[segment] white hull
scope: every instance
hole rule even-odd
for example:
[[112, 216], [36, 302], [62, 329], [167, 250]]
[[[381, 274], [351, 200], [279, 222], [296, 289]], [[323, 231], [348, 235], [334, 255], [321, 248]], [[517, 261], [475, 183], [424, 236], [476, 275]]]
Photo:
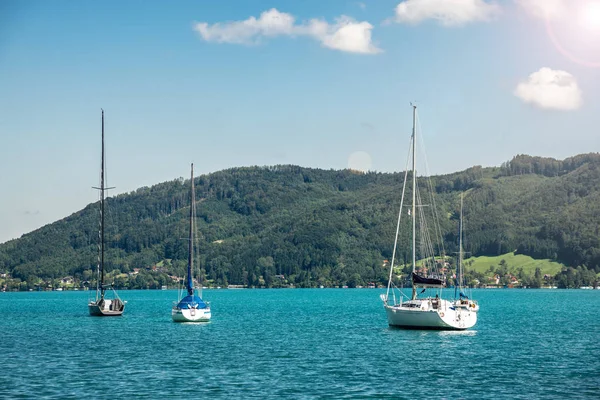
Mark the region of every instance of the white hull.
[[172, 309], [172, 318], [174, 322], [206, 322], [210, 321], [211, 317], [211, 313], [210, 308], [198, 309], [193, 308], [189, 309], [181, 309], [176, 307]]
[[[402, 302], [402, 296], [399, 304], [389, 304], [390, 290], [394, 290], [393, 286], [394, 270], [401, 220], [403, 214], [408, 175], [406, 174], [402, 188], [401, 201], [396, 228], [396, 233], [390, 266], [388, 286], [387, 293], [379, 295], [383, 301], [389, 325], [407, 329], [462, 330], [471, 328], [476, 324], [479, 307], [476, 302], [469, 299], [461, 292], [458, 300], [450, 301], [441, 299], [441, 290], [445, 285], [446, 276], [442, 275], [442, 269], [437, 267], [440, 263], [435, 256], [436, 248], [443, 253], [443, 246], [436, 246], [435, 239], [440, 239], [439, 228], [436, 223], [435, 237], [430, 236], [433, 230], [427, 227], [425, 215], [421, 211], [417, 212], [417, 207], [421, 207], [421, 198], [417, 196], [418, 191], [416, 163], [417, 123], [416, 106], [411, 104], [413, 111], [413, 118], [411, 142], [412, 159], [412, 200], [408, 214], [412, 223], [412, 271], [410, 275], [413, 299]], [[463, 199], [461, 194], [461, 200], [459, 234], [459, 252], [457, 278], [459, 289], [464, 279], [462, 272], [462, 239]], [[417, 291], [421, 289], [423, 294], [427, 288], [440, 289], [435, 298], [416, 298]], [[417, 240], [418, 236], [423, 249], [420, 255], [422, 264], [418, 272], [417, 265]], [[433, 219], [438, 219], [438, 214], [433, 206]], [[421, 234], [416, 234], [418, 225]], [[394, 294], [394, 303], [396, 299]]]
[[[472, 328], [476, 323], [478, 306], [472, 302], [463, 307], [446, 300], [429, 299], [424, 299], [410, 300], [397, 305], [384, 305], [388, 320], [388, 325], [408, 329], [458, 330], [462, 330]], [[475, 307], [471, 306], [472, 303]]]

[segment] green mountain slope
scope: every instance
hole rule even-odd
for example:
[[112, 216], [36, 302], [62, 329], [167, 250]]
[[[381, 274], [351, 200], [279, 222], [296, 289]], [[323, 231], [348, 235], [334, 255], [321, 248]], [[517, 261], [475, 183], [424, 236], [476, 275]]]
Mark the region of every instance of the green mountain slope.
[[[287, 281], [301, 286], [344, 284], [353, 285], [387, 281], [387, 270], [381, 266], [384, 259], [391, 259], [403, 174], [363, 173], [284, 166], [233, 168], [196, 178], [198, 225], [201, 235], [199, 247], [201, 264], [207, 279], [220, 283], [275, 286]], [[474, 167], [464, 171], [432, 178], [447, 255], [456, 251], [459, 194], [465, 192], [465, 249], [473, 256], [492, 256], [513, 252], [556, 261], [571, 266], [583, 265], [600, 272], [600, 154], [586, 154], [562, 161], [519, 155], [499, 168]], [[186, 231], [189, 206], [189, 181], [174, 180], [108, 199], [108, 268], [118, 283], [132, 287], [154, 287], [172, 282], [168, 275], [183, 275], [187, 254]], [[18, 239], [0, 245], [0, 270], [28, 284], [71, 276], [79, 280], [88, 280], [96, 264], [98, 204], [91, 205], [58, 222], [45, 226]], [[409, 259], [408, 225], [403, 225], [398, 259], [400, 264]], [[154, 272], [146, 270], [158, 264]]]
[[492, 269], [494, 270], [504, 262], [507, 266], [508, 272], [515, 274], [520, 267], [525, 274], [533, 276], [537, 267], [539, 268], [542, 274], [555, 275], [559, 273], [564, 268], [563, 264], [553, 261], [547, 259], [543, 260], [535, 259], [527, 255], [511, 253], [495, 256], [484, 256], [474, 257], [464, 260], [469, 270], [484, 274]]

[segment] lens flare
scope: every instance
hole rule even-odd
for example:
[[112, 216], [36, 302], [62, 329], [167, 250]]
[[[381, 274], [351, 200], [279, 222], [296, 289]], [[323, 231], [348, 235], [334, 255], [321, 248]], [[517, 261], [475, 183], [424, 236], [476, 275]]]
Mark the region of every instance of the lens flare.
[[547, 14], [545, 19], [547, 34], [557, 50], [570, 60], [581, 65], [593, 68], [600, 68], [600, 0], [573, 0], [569, 9], [565, 9], [563, 14], [551, 16]]
[[590, 2], [585, 5], [582, 10], [581, 16], [584, 27], [595, 30], [600, 30], [600, 2]]

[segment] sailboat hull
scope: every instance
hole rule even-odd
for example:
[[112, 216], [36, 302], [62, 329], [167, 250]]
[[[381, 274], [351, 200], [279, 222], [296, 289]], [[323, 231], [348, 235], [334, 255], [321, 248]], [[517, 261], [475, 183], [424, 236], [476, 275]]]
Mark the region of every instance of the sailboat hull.
[[431, 306], [436, 303], [430, 299], [423, 300], [411, 300], [401, 304], [395, 305], [384, 305], [388, 320], [390, 326], [406, 329], [445, 330], [463, 330], [471, 328], [476, 324], [477, 318], [477, 311], [455, 307], [451, 302], [444, 300], [440, 300], [437, 307]]
[[178, 308], [172, 308], [172, 318], [174, 322], [206, 322], [210, 321], [211, 317], [211, 313], [210, 308], [205, 308], [201, 309], [193, 308], [184, 309]]
[[102, 301], [97, 302], [92, 300], [88, 305], [90, 316], [122, 316], [124, 309], [124, 304], [120, 302], [114, 302], [113, 300], [109, 300], [105, 299], [102, 303]]

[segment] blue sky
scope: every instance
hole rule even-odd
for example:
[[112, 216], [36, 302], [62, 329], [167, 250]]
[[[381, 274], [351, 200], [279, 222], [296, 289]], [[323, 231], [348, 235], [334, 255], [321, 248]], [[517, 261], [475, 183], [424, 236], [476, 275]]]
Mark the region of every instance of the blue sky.
[[417, 102], [431, 173], [451, 173], [473, 165], [496, 166], [520, 153], [561, 158], [600, 150], [600, 0], [509, 0], [245, 1], [13, 1], [0, 2], [0, 110], [0, 243], [74, 213], [98, 198], [91, 186], [98, 184], [100, 141], [100, 108], [105, 110], [109, 183], [120, 193], [189, 175], [189, 162], [194, 162], [199, 175], [237, 166], [287, 164], [330, 169], [356, 168], [388, 172], [404, 169], [411, 122], [410, 101]]

